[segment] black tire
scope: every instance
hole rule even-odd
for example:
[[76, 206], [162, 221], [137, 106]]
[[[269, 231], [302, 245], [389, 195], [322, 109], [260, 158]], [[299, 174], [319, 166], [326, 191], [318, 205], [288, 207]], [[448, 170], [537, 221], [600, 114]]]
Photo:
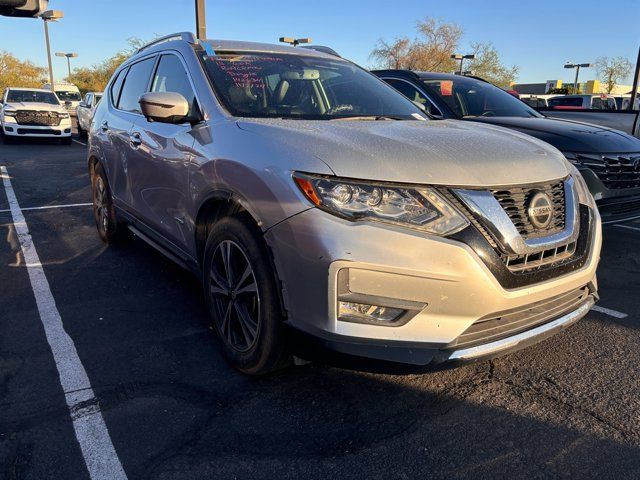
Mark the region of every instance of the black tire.
[[79, 122], [78, 121], [77, 126], [78, 135], [81, 139], [86, 138], [87, 134], [87, 132], [82, 129]]
[[92, 190], [92, 196], [94, 219], [98, 233], [102, 241], [107, 244], [114, 244], [123, 240], [126, 236], [126, 226], [118, 220], [115, 209], [113, 205], [110, 189], [104, 170], [101, 164], [96, 164], [91, 180]]
[[[225, 356], [233, 367], [248, 375], [262, 375], [287, 366], [291, 360], [285, 336], [284, 318], [278, 285], [269, 252], [261, 237], [261, 232], [253, 223], [241, 217], [227, 217], [216, 223], [209, 234], [204, 253], [203, 273], [205, 297], [213, 329], [219, 339]], [[251, 271], [247, 275], [247, 266]], [[223, 261], [226, 253], [227, 262]]]

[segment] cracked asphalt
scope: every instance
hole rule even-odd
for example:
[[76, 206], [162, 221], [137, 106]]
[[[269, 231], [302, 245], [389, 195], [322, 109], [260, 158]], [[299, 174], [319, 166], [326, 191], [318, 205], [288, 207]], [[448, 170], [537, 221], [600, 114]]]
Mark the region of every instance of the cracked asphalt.
[[206, 324], [198, 281], [135, 238], [126, 246], [105, 248], [95, 232], [90, 207], [32, 210], [26, 208], [90, 202], [90, 193], [83, 145], [63, 146], [34, 142], [0, 147], [0, 165], [6, 165], [66, 330], [74, 342], [95, 393], [95, 399], [69, 412], [20, 251], [4, 191], [0, 192], [0, 479], [89, 479], [71, 419], [100, 409], [120, 461], [129, 479], [294, 478], [534, 478], [640, 478], [640, 325], [639, 321], [640, 223], [637, 231], [607, 226], [599, 275], [601, 306], [629, 314], [623, 319], [593, 311], [577, 324], [546, 341], [512, 355], [459, 368], [419, 374], [394, 374], [358, 371], [313, 363], [259, 379], [244, 377], [227, 367]]

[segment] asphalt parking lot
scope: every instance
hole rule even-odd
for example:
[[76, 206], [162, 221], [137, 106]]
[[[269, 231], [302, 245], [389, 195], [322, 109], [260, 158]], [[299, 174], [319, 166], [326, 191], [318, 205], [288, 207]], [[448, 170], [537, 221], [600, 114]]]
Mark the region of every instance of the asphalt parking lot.
[[[51, 348], [38, 306], [21, 246], [25, 239], [11, 211], [5, 184], [0, 190], [0, 479], [81, 479], [90, 477], [74, 429], [79, 420], [101, 414], [120, 464], [129, 479], [292, 478], [638, 478], [640, 474], [640, 294], [640, 223], [606, 227], [599, 274], [601, 311], [593, 311], [573, 327], [533, 347], [499, 359], [448, 370], [419, 374], [394, 374], [357, 371], [311, 363], [262, 379], [244, 377], [227, 367], [205, 322], [201, 293], [196, 280], [136, 238], [125, 246], [105, 248], [96, 234], [91, 213], [85, 146], [77, 141], [71, 146], [34, 142], [8, 146], [0, 144], [0, 160], [22, 212], [45, 275], [62, 325], [74, 344], [93, 391], [90, 399], [69, 409]], [[93, 453], [99, 461], [103, 452], [96, 448]]]

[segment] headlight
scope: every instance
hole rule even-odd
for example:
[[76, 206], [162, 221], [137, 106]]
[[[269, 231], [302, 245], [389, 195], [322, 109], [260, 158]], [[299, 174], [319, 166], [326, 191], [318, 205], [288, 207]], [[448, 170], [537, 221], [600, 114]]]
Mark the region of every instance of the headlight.
[[70, 117], [69, 113], [63, 112], [65, 113], [58, 113], [59, 117], [63, 119], [70, 118]]
[[6, 110], [2, 113], [6, 116], [16, 117], [15, 116], [17, 112], [18, 111], [13, 110]]
[[330, 213], [354, 221], [363, 220], [383, 222], [411, 228], [439, 235], [445, 235], [457, 232], [468, 225], [468, 221], [433, 188], [418, 186], [402, 186], [373, 182], [349, 180], [332, 177], [324, 177], [294, 173], [294, 180], [303, 193], [312, 203]]
[[574, 183], [578, 197], [579, 203], [586, 205], [592, 208], [596, 208], [595, 200], [590, 192], [588, 187], [582, 176], [575, 166], [571, 165], [571, 175], [574, 180]]

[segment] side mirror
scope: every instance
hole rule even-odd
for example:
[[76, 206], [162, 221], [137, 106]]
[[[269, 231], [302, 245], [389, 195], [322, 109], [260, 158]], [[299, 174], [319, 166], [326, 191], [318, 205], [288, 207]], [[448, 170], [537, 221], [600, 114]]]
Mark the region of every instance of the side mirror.
[[426, 112], [426, 108], [424, 104], [420, 102], [413, 100], [412, 99], [412, 103], [418, 107], [421, 111]]
[[172, 92], [151, 92], [142, 95], [139, 100], [142, 112], [148, 121], [175, 124], [183, 123], [190, 120], [187, 116], [189, 111], [189, 104], [182, 94]]
[[70, 101], [65, 101], [64, 103], [66, 107], [70, 107], [72, 106], [72, 102]]
[[88, 104], [83, 101], [78, 104], [79, 107], [88, 108], [89, 106]]

